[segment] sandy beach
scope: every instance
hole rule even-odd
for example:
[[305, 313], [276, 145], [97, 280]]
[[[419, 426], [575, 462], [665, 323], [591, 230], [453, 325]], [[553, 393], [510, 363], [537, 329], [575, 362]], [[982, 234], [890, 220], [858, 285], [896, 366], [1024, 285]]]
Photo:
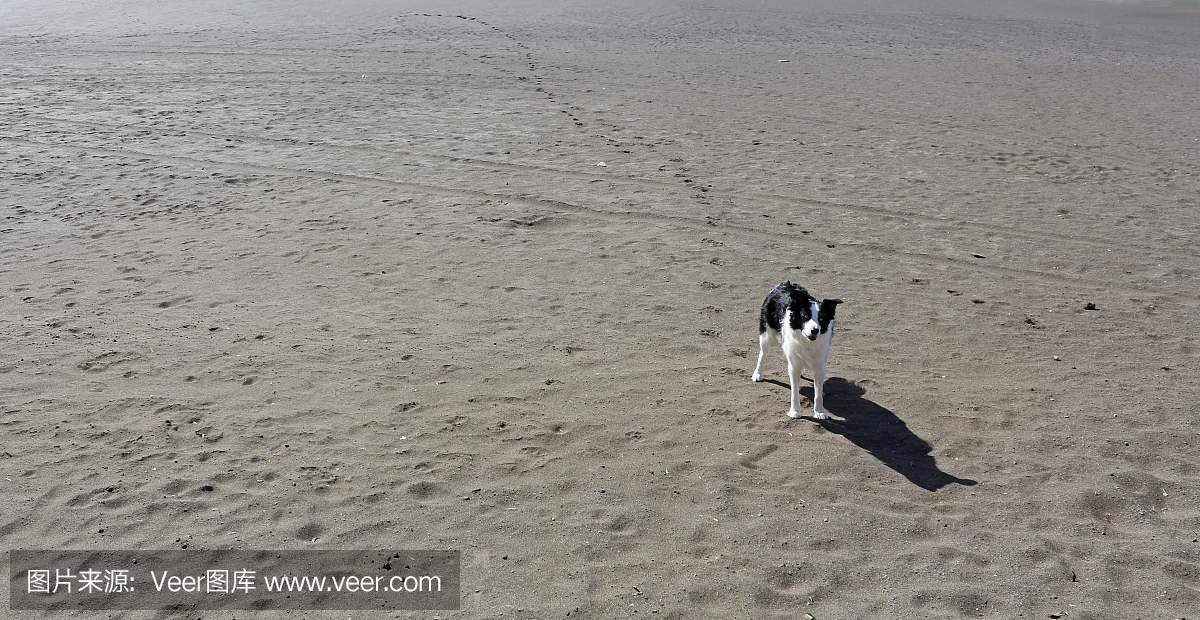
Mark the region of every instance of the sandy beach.
[[[11, 0], [0, 11], [0, 550], [428, 549], [462, 551], [459, 611], [9, 611], [12, 581], [0, 594], [5, 618], [336, 618], [559, 619], [1200, 618], [1200, 109], [1200, 4], [1079, 1], [959, 2], [542, 1], [154, 2], [54, 3]], [[769, 351], [764, 383], [751, 382], [762, 296], [785, 279], [840, 300], [825, 402], [833, 420], [789, 419], [784, 357]]]

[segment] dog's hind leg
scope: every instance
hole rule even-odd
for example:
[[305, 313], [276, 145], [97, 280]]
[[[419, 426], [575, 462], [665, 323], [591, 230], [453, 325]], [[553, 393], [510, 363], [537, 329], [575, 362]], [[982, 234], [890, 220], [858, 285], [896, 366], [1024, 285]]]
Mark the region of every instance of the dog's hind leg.
[[770, 347], [778, 344], [778, 334], [774, 330], [768, 329], [760, 334], [760, 351], [755, 369], [752, 375], [752, 381], [757, 382], [761, 382], [764, 378], [762, 372], [762, 368], [765, 351]]

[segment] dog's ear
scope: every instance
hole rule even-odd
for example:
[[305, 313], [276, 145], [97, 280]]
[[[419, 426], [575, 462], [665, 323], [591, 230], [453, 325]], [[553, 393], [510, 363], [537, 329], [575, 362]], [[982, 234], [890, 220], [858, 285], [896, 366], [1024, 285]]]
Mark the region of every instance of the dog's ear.
[[840, 299], [823, 299], [820, 305], [819, 315], [822, 317], [833, 318], [837, 305], [844, 302]]

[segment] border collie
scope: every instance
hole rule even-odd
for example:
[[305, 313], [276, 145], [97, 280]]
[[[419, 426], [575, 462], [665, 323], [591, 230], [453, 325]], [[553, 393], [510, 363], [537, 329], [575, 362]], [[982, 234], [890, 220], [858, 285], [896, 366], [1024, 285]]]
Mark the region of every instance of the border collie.
[[778, 284], [767, 296], [761, 308], [759, 331], [760, 351], [757, 364], [752, 376], [754, 382], [763, 382], [762, 368], [765, 351], [769, 345], [780, 344], [787, 362], [791, 388], [791, 405], [787, 415], [793, 419], [803, 416], [798, 407], [800, 374], [805, 368], [811, 372], [814, 385], [814, 417], [821, 420], [830, 419], [823, 405], [823, 386], [833, 333], [836, 306], [843, 301], [839, 299], [826, 299], [818, 301], [801, 286], [789, 282]]

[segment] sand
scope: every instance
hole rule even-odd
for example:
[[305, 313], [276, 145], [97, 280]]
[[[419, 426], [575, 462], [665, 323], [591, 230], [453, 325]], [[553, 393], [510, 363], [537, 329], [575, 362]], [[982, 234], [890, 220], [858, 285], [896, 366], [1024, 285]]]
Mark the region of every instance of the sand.
[[[105, 612], [56, 614], [83, 618], [961, 618], [1191, 618], [1200, 616], [1199, 250], [1200, 216], [1200, 8], [1193, 4], [866, 2], [376, 2], [46, 3], [18, 0], [0, 4], [0, 549], [461, 549], [461, 610], [457, 612]], [[784, 279], [841, 300], [826, 395], [832, 421], [789, 420], [784, 358], [771, 351], [764, 383], [751, 383], [761, 297]]]

